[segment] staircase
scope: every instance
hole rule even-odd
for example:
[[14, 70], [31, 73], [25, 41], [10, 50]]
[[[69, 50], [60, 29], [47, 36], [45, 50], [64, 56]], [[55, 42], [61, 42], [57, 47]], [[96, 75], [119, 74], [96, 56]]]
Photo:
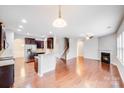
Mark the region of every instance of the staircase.
[[69, 48], [69, 38], [64, 38], [64, 50], [60, 58], [61, 61], [65, 63], [66, 63], [67, 59], [67, 56]]

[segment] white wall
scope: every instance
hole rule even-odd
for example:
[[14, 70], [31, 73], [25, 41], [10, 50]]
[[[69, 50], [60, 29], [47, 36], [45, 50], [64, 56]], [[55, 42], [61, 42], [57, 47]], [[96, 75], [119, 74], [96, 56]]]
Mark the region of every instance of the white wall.
[[84, 40], [77, 38], [70, 38], [69, 41], [69, 52], [67, 58], [69, 59], [79, 56], [83, 56], [84, 58], [97, 59], [98, 59], [98, 38], [92, 38], [94, 39], [84, 41]]
[[106, 36], [104, 36], [99, 38], [99, 58], [100, 60], [100, 56], [101, 52], [106, 52], [110, 53], [111, 57], [111, 63], [115, 62], [113, 60], [113, 58], [117, 57], [116, 56], [116, 34], [114, 33]]
[[89, 40], [84, 41], [84, 43], [83, 50], [81, 50], [83, 53], [84, 58], [96, 59], [97, 61], [98, 57], [98, 38], [94, 38]]
[[77, 43], [78, 39], [76, 38], [69, 38], [69, 51], [67, 57], [67, 59], [71, 59], [72, 58], [77, 57]]
[[[67, 59], [69, 59], [73, 58], [77, 56], [77, 38], [69, 38], [69, 50], [67, 55]], [[60, 58], [64, 50], [64, 38], [56, 37], [55, 40], [55, 50], [54, 48], [56, 55], [55, 53], [56, 57]]]
[[6, 31], [6, 38], [8, 45], [9, 45], [7, 49], [5, 49], [5, 50], [1, 55], [1, 57], [7, 57], [15, 55], [13, 53], [14, 37], [14, 32], [8, 31]]
[[55, 56], [59, 58], [60, 58], [63, 52], [64, 48], [64, 38], [56, 37], [54, 39], [54, 48]]
[[22, 38], [18, 39], [15, 39], [14, 42], [14, 57], [17, 58], [24, 58], [24, 39], [20, 39]]
[[[85, 42], [77, 38], [69, 38], [69, 51], [67, 55], [67, 59], [71, 59], [76, 57], [79, 56], [84, 56], [86, 58], [94, 59], [98, 59], [98, 39], [96, 38], [94, 38], [90, 40], [85, 41]], [[64, 47], [64, 38], [56, 38], [56, 42], [55, 47], [56, 50], [55, 50], [57, 54], [58, 57], [60, 57], [63, 51]], [[90, 50], [90, 54], [89, 52]]]
[[79, 57], [83, 57], [84, 55], [83, 50], [84, 44], [84, 40], [80, 39], [78, 39], [77, 44], [77, 56]]

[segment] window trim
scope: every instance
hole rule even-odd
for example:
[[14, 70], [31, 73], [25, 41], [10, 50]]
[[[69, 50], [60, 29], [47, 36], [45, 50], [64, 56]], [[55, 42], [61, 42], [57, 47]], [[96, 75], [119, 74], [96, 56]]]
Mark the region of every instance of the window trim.
[[120, 33], [117, 37], [117, 58], [124, 66], [124, 31]]

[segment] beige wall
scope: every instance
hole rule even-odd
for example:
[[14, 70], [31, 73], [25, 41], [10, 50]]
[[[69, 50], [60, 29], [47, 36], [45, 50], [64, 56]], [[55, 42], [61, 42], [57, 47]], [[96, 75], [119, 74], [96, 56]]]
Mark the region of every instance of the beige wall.
[[77, 43], [77, 56], [79, 56], [83, 57], [84, 56], [83, 51], [84, 41], [79, 39]]
[[83, 49], [81, 50], [83, 53], [84, 58], [86, 58], [98, 60], [98, 38], [95, 38], [94, 36], [94, 38], [87, 40], [84, 41]]
[[15, 39], [14, 42], [14, 57], [17, 58], [24, 57], [24, 39]]
[[100, 37], [99, 38], [99, 60], [101, 58], [100, 54], [101, 56], [101, 52], [107, 52], [112, 54], [110, 54], [111, 56], [111, 63], [115, 62], [113, 60], [116, 56], [116, 34], [114, 33], [112, 34]]

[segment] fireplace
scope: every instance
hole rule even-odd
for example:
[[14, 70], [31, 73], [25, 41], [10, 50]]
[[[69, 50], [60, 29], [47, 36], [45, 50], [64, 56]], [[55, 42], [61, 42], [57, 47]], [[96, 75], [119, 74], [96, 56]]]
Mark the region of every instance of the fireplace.
[[110, 53], [102, 52], [101, 53], [101, 62], [103, 62], [109, 64], [110, 64]]

